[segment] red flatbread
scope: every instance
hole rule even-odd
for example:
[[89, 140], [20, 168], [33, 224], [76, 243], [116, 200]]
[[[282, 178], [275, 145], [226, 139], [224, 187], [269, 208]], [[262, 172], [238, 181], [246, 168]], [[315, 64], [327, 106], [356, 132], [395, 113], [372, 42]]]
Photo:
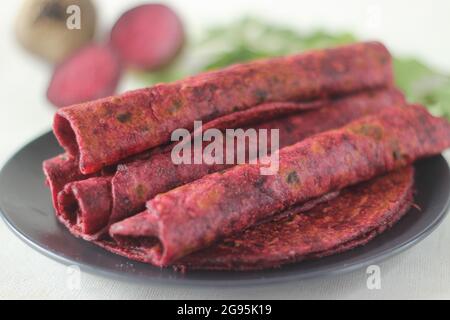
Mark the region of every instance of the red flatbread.
[[[107, 177], [95, 177], [82, 181], [77, 181], [66, 184], [63, 191], [58, 194], [58, 217], [75, 234], [87, 240], [97, 239], [105, 233], [109, 225], [144, 210], [146, 201], [161, 193], [200, 178], [208, 174], [226, 169], [233, 165], [223, 164], [174, 164], [171, 157], [172, 145], [154, 153], [146, 159], [120, 165], [114, 175]], [[207, 123], [204, 128], [237, 128], [245, 124], [244, 129], [251, 127], [257, 129], [271, 129], [278, 128], [280, 135], [280, 147], [290, 145], [316, 133], [331, 129], [336, 128], [362, 116], [375, 113], [384, 109], [396, 106], [402, 106], [405, 102], [401, 93], [394, 89], [362, 93], [343, 98], [333, 100], [327, 103], [321, 102], [324, 107], [318, 110], [312, 110], [260, 123], [260, 120], [295, 110], [300, 110], [311, 104], [293, 103], [275, 103], [265, 104], [253, 109], [231, 114]], [[223, 154], [228, 153], [224, 147]], [[256, 125], [247, 125], [256, 122]]]
[[[175, 263], [174, 268], [179, 271], [194, 270], [214, 270], [241, 271], [274, 268], [285, 264], [337, 254], [365, 244], [394, 224], [411, 208], [414, 185], [414, 168], [409, 166], [343, 190], [337, 196], [333, 194], [328, 198], [320, 199], [319, 203], [313, 203], [308, 206], [297, 206], [278, 215], [268, 222], [262, 223], [220, 241], [207, 248], [187, 256]], [[111, 240], [93, 242], [109, 251], [139, 261], [144, 261], [138, 247], [122, 246]]]
[[190, 255], [177, 262], [177, 267], [190, 269], [241, 270], [266, 269], [306, 259], [317, 258], [345, 251], [364, 244], [391, 226], [403, 216], [411, 206], [414, 177], [414, 171], [412, 167], [402, 169], [343, 190], [338, 197], [316, 206], [307, 212], [299, 213], [297, 209], [291, 209], [289, 214], [282, 215], [269, 222], [248, 229], [241, 233], [230, 237], [206, 249]]
[[208, 121], [227, 114], [252, 108], [266, 102], [305, 101], [343, 95], [370, 89], [392, 86], [392, 63], [390, 54], [380, 42], [365, 42], [331, 49], [317, 50], [296, 55], [251, 62], [233, 66], [217, 71], [201, 74], [168, 84], [160, 84], [153, 87], [129, 92], [115, 96], [59, 109], [55, 116], [53, 128], [56, 136], [69, 155], [79, 159], [80, 171], [84, 174], [92, 173], [132, 155], [168, 142], [172, 131], [178, 128], [192, 129], [194, 120]]
[[263, 165], [240, 165], [223, 172], [210, 175], [157, 196], [147, 203], [147, 210], [133, 217], [126, 219], [111, 226], [110, 235], [125, 248], [132, 248], [140, 254], [139, 259], [159, 266], [166, 266], [195, 251], [207, 247], [219, 239], [230, 236], [291, 207], [322, 195], [372, 178], [376, 176], [409, 164], [420, 158], [437, 154], [450, 146], [450, 125], [445, 119], [433, 117], [422, 106], [413, 105], [406, 107], [390, 108], [378, 114], [362, 118], [339, 129], [327, 131], [309, 138], [279, 151], [279, 170], [272, 175], [262, 176], [260, 170]]

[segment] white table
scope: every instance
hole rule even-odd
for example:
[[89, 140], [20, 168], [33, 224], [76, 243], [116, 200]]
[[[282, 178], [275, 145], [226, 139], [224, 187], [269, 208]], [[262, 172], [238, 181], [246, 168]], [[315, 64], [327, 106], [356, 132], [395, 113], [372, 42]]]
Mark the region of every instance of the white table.
[[[239, 288], [190, 288], [161, 285], [140, 285], [127, 283], [82, 273], [79, 289], [70, 289], [68, 282], [70, 276], [66, 267], [45, 257], [30, 248], [8, 230], [4, 223], [0, 221], [0, 298], [70, 298], [169, 299], [283, 298], [287, 299], [338, 298], [450, 298], [450, 219], [446, 219], [441, 226], [426, 239], [411, 249], [381, 264], [381, 290], [368, 290], [366, 284], [367, 275], [364, 269], [341, 276], [259, 287]], [[434, 65], [450, 70], [450, 43], [445, 40], [450, 29], [450, 2], [445, 0], [429, 2], [399, 1], [348, 0], [338, 4], [332, 1], [317, 1], [301, 3], [297, 1], [276, 1], [276, 7], [269, 1], [224, 1], [219, 9], [216, 4], [207, 7], [204, 1], [189, 1], [189, 5], [181, 1], [171, 1], [183, 15], [189, 26], [195, 33], [211, 22], [226, 21], [245, 12], [266, 16], [275, 21], [290, 22], [300, 28], [307, 29], [317, 26], [342, 29], [355, 30], [363, 37], [377, 38], [386, 42], [394, 52], [412, 54], [424, 58]], [[54, 110], [46, 102], [44, 95], [51, 68], [24, 52], [16, 45], [11, 28], [17, 9], [17, 2], [0, 1], [0, 165], [27, 141], [49, 129]], [[116, 1], [98, 2], [98, 7], [102, 9], [101, 27], [104, 31], [130, 2]], [[126, 79], [122, 84], [123, 89], [136, 85]]]

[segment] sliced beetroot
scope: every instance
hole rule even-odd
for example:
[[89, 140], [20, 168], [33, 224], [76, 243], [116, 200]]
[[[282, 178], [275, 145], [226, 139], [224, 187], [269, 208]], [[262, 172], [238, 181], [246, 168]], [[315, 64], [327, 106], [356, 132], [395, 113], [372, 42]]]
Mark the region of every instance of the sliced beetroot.
[[60, 107], [79, 103], [108, 96], [114, 93], [117, 86], [121, 71], [119, 60], [113, 50], [109, 46], [92, 44], [81, 49], [67, 59], [55, 69], [47, 91], [47, 97], [55, 106]]
[[127, 65], [135, 68], [148, 70], [160, 67], [170, 62], [176, 55], [182, 47], [184, 40], [184, 33], [182, 24], [176, 13], [165, 5], [157, 4], [148, 4], [138, 6], [124, 13], [115, 24], [111, 32], [111, 45], [115, 48], [123, 62]]

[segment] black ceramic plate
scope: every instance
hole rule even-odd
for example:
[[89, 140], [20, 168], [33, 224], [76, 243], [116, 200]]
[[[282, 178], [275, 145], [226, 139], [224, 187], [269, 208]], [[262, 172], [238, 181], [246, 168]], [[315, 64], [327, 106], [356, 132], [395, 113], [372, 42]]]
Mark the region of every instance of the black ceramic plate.
[[336, 274], [351, 271], [380, 261], [398, 253], [417, 243], [437, 227], [447, 213], [450, 191], [450, 174], [448, 164], [442, 156], [438, 156], [418, 162], [416, 166], [416, 183], [417, 193], [415, 201], [423, 211], [413, 209], [391, 229], [377, 237], [366, 245], [341, 254], [321, 259], [297, 263], [273, 270], [250, 272], [189, 272], [185, 274], [177, 273], [170, 269], [160, 269], [145, 264], [134, 262], [122, 257], [114, 255], [85, 241], [73, 237], [54, 217], [49, 190], [44, 184], [44, 178], [41, 167], [42, 161], [55, 155], [62, 151], [51, 133], [47, 133], [26, 146], [7, 162], [0, 174], [0, 207], [7, 225], [22, 239], [33, 248], [54, 259], [67, 264], [76, 264], [83, 270], [107, 276], [142, 282], [152, 282], [195, 285], [245, 285], [297, 280], [306, 278]]

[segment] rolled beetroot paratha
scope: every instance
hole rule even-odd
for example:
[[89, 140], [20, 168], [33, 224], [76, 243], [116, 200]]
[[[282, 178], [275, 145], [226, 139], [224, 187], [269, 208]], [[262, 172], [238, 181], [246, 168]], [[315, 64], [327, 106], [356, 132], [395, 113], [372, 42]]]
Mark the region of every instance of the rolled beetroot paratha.
[[[315, 205], [312, 209], [307, 210], [302, 206], [296, 206], [274, 217], [271, 221], [259, 224], [226, 238], [207, 248], [189, 255], [176, 262], [175, 267], [182, 270], [189, 269], [224, 270], [251, 270], [278, 267], [284, 264], [331, 255], [345, 251], [364, 244], [391, 226], [403, 216], [411, 206], [414, 180], [414, 169], [409, 166], [342, 190], [338, 196]], [[96, 243], [114, 253], [122, 255], [134, 260], [142, 261], [142, 255], [139, 251], [139, 246], [121, 246], [109, 240]]]
[[129, 92], [119, 95], [59, 109], [55, 116], [53, 126], [56, 136], [69, 155], [79, 159], [80, 171], [84, 174], [92, 173], [107, 165], [113, 164], [131, 155], [168, 142], [172, 131], [178, 128], [192, 129], [194, 119], [208, 121], [227, 114], [251, 108], [264, 102], [285, 101], [303, 101], [352, 93], [358, 91], [389, 86], [392, 82], [392, 67], [390, 54], [382, 44], [377, 42], [366, 42], [330, 49], [318, 50], [296, 55], [251, 62], [230, 67], [217, 71], [202, 74], [169, 84], [160, 84], [153, 87]]
[[341, 191], [339, 196], [318, 205], [306, 212], [299, 212], [298, 208], [294, 208], [276, 217], [272, 221], [255, 226], [228, 238], [206, 249], [190, 255], [177, 262], [177, 267], [190, 269], [239, 270], [266, 269], [307, 259], [322, 257], [349, 250], [357, 246], [363, 245], [398, 221], [408, 210], [412, 203], [414, 172], [413, 168], [409, 166], [345, 189]]
[[[133, 162], [119, 166], [114, 176], [96, 177], [81, 181], [76, 181], [66, 184], [63, 191], [58, 194], [58, 217], [75, 235], [80, 236], [87, 240], [97, 239], [102, 236], [111, 224], [144, 210], [146, 201], [160, 193], [165, 192], [173, 188], [198, 179], [208, 174], [225, 169], [232, 166], [225, 164], [190, 164], [177, 165], [173, 163], [170, 152], [172, 148], [168, 148], [160, 153], [155, 153], [147, 159]], [[280, 147], [287, 146], [316, 133], [341, 126], [357, 118], [388, 108], [405, 104], [402, 94], [394, 89], [362, 93], [344, 98], [336, 99], [324, 104], [324, 108], [292, 115], [250, 126], [256, 129], [269, 129], [278, 128], [280, 132]], [[204, 128], [235, 128], [245, 123], [249, 123], [260, 120], [259, 114], [269, 115], [278, 112], [282, 108], [272, 108], [274, 104], [267, 104], [260, 107], [265, 111], [246, 117], [241, 114], [249, 111], [239, 112], [208, 123]]]
[[[100, 171], [90, 174], [85, 175], [79, 170], [78, 161], [70, 157], [68, 154], [64, 153], [43, 161], [43, 170], [45, 177], [45, 183], [49, 186], [53, 205], [56, 211], [58, 207], [57, 198], [58, 193], [63, 190], [64, 186], [71, 182], [85, 180], [92, 177], [112, 176], [116, 170], [116, 166], [103, 167]], [[145, 152], [135, 157], [127, 159], [124, 162], [137, 160], [143, 158], [147, 158], [151, 152]]]
[[215, 241], [246, 229], [261, 221], [301, 203], [328, 193], [372, 178], [376, 176], [412, 163], [417, 159], [439, 153], [450, 145], [450, 125], [445, 119], [433, 117], [422, 106], [413, 105], [406, 107], [398, 107], [385, 110], [378, 114], [365, 117], [355, 121], [339, 129], [327, 131], [280, 150], [279, 154], [279, 170], [272, 175], [263, 176], [260, 172], [261, 165], [239, 165], [221, 173], [212, 174], [163, 194], [158, 195], [146, 203], [147, 209], [136, 216], [126, 219], [111, 226], [110, 234], [125, 250], [132, 248], [140, 260], [159, 266], [166, 266], [195, 251], [209, 246]]
[[[93, 177], [104, 177], [108, 176], [112, 177], [116, 169], [118, 164], [124, 164], [133, 162], [139, 160], [145, 160], [156, 154], [171, 151], [171, 145], [167, 145], [151, 149], [124, 159], [116, 164], [102, 168], [102, 170], [89, 174], [84, 174], [80, 171], [78, 159], [71, 157], [65, 153], [43, 161], [43, 170], [46, 177], [46, 182], [50, 187], [55, 210], [58, 210], [57, 199], [57, 195], [67, 183], [71, 182], [84, 180]], [[217, 118], [205, 124], [204, 128], [230, 128], [242, 126], [246, 126], [266, 120], [287, 115], [306, 110], [320, 108], [329, 104], [328, 100], [323, 99], [317, 101], [298, 103], [300, 102], [289, 102], [267, 103], [256, 106], [251, 109], [241, 111]], [[403, 96], [397, 89], [386, 89], [386, 92], [381, 95], [381, 99], [386, 95], [382, 103], [391, 101], [395, 104], [405, 100]], [[372, 97], [376, 97], [380, 94], [376, 91], [364, 93], [364, 96]]]
[[67, 183], [84, 179], [88, 178], [89, 176], [84, 175], [79, 171], [78, 162], [71, 158], [66, 154], [62, 154], [46, 160], [43, 163], [43, 170], [46, 177], [46, 184], [49, 186], [52, 198], [53, 207], [56, 209], [58, 206], [57, 199], [57, 195], [64, 187]]

